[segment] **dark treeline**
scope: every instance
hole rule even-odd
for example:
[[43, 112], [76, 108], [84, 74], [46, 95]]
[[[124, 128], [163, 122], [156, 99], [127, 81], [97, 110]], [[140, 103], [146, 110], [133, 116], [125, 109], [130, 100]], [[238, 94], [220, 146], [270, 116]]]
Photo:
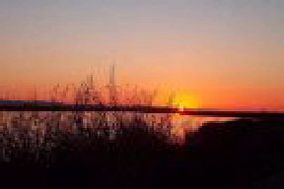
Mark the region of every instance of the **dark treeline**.
[[210, 117], [234, 117], [247, 118], [270, 119], [280, 119], [284, 117], [284, 112], [262, 111], [244, 111], [228, 110], [208, 109], [204, 109], [200, 108], [196, 109], [186, 108], [181, 111], [178, 107], [164, 106], [142, 105], [114, 105], [94, 104], [96, 105], [88, 104], [72, 104], [56, 103], [41, 101], [37, 102], [29, 101], [3, 101], [6, 103], [0, 102], [0, 111], [13, 111], [17, 112], [22, 111], [22, 112], [26, 111], [28, 112], [32, 111], [37, 112], [44, 111], [48, 111], [55, 112], [53, 111], [68, 112], [72, 111], [81, 112], [90, 111], [97, 112], [99, 111], [104, 112], [129, 112], [152, 113], [178, 113], [182, 115], [192, 115]]
[[[114, 139], [105, 138], [86, 130], [71, 134], [57, 132], [56, 137], [47, 138], [52, 141], [53, 147], [45, 148], [34, 158], [34, 153], [27, 150], [25, 145], [13, 149], [14, 156], [8, 161], [2, 161], [0, 165], [1, 179], [1, 188], [102, 188], [213, 188], [274, 188], [284, 186], [284, 120], [257, 120], [242, 119], [220, 123], [214, 122], [206, 123], [194, 134], [189, 134], [183, 144], [170, 143], [163, 134], [149, 130], [143, 121], [137, 120], [135, 127], [120, 128], [119, 133]], [[0, 143], [3, 145], [3, 136]]]

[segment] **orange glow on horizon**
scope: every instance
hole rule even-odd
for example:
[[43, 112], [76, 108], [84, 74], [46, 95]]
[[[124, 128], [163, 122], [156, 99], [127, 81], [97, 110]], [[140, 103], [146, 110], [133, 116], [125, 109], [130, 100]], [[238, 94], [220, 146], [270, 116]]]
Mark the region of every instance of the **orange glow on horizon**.
[[182, 111], [187, 108], [199, 108], [201, 107], [200, 104], [199, 100], [194, 96], [192, 95], [190, 95], [186, 93], [180, 93], [182, 94], [178, 94], [175, 98], [173, 104], [173, 106], [178, 108], [180, 112], [181, 111]]

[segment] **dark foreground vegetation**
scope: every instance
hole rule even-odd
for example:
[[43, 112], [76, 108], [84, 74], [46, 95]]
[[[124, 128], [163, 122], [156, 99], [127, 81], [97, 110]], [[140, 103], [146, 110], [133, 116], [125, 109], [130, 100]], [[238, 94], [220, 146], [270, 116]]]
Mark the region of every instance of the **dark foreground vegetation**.
[[[41, 143], [41, 148], [35, 151], [31, 150], [29, 138], [24, 135], [19, 137], [26, 142], [20, 144], [14, 142], [10, 148], [8, 160], [2, 157], [0, 165], [1, 181], [1, 188], [135, 188], [267, 188], [284, 188], [284, 120], [247, 120], [230, 121], [221, 123], [213, 122], [205, 124], [196, 133], [188, 135], [184, 144], [175, 144], [168, 141], [164, 135], [148, 128], [144, 122], [138, 121], [131, 127], [120, 128], [114, 138], [105, 137], [87, 129], [79, 130], [75, 132], [62, 132], [58, 130], [48, 131], [52, 135], [47, 135]], [[8, 140], [9, 136], [3, 132], [1, 138], [1, 151]]]

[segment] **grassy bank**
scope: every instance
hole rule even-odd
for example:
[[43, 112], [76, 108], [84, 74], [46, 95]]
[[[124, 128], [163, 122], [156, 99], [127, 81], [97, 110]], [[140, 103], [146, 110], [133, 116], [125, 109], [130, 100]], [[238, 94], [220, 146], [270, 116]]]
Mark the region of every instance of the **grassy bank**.
[[1, 178], [1, 185], [11, 188], [16, 187], [45, 188], [158, 188], [165, 186], [170, 187], [182, 187], [187, 186], [193, 188], [216, 187], [221, 188], [251, 188], [265, 185], [272, 186], [269, 179], [274, 175], [281, 175], [284, 170], [284, 120], [238, 120], [219, 123], [215, 122], [206, 123], [196, 133], [192, 133], [187, 136], [184, 144], [177, 144], [170, 141], [163, 127], [152, 129], [144, 119], [138, 116], [120, 124], [117, 119], [115, 129], [103, 129], [99, 127], [95, 129], [79, 127], [80, 121], [74, 126], [75, 130], [62, 129], [61, 125], [54, 124], [44, 131], [44, 137], [39, 137], [40, 132], [31, 133], [26, 127], [20, 127], [12, 131], [1, 129], [1, 148], [2, 154], [0, 166]]

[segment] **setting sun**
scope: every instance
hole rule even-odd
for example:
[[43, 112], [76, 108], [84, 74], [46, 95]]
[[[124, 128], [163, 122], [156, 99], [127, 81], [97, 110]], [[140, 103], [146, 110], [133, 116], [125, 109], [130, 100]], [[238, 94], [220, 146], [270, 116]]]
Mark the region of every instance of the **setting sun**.
[[196, 97], [192, 96], [193, 95], [184, 94], [180, 94], [175, 97], [173, 105], [176, 107], [178, 107], [181, 111], [186, 108], [199, 108], [200, 106], [200, 104]]

